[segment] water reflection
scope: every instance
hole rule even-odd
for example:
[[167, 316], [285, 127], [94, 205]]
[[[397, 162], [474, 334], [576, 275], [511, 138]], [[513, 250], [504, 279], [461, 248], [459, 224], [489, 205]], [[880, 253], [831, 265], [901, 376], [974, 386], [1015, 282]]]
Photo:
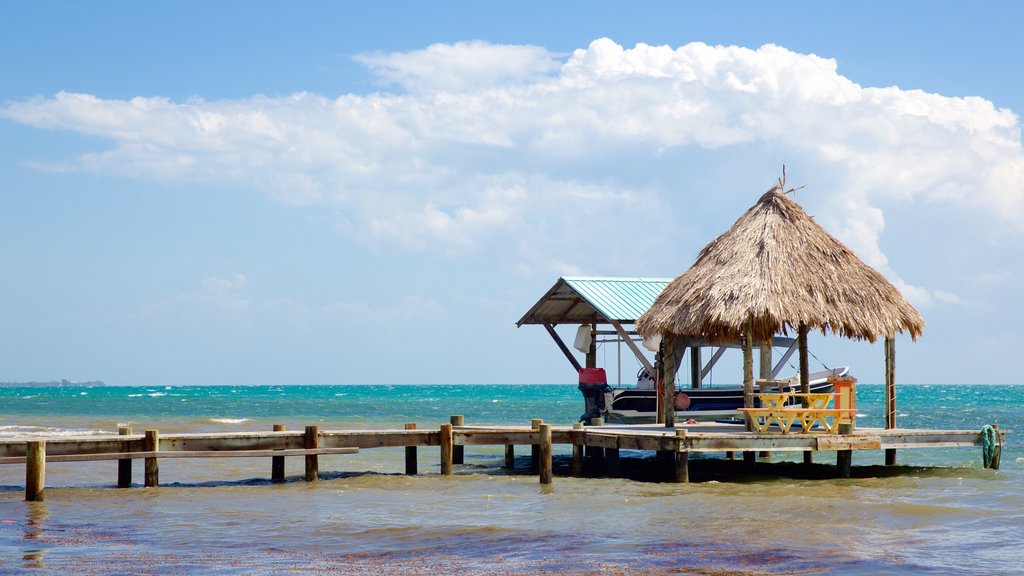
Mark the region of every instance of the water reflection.
[[45, 568], [44, 555], [48, 548], [38, 546], [46, 542], [44, 537], [46, 520], [49, 515], [45, 502], [26, 502], [26, 520], [24, 526], [23, 541], [26, 545], [23, 556], [23, 568], [30, 569], [40, 569]]

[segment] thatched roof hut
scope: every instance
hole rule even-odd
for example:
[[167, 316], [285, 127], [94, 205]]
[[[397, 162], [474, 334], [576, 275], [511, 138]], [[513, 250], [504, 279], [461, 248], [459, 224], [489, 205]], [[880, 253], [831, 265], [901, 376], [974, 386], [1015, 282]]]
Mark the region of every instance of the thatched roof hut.
[[744, 341], [744, 405], [751, 407], [753, 394], [752, 351], [755, 343], [769, 342], [774, 335], [797, 330], [800, 347], [801, 389], [808, 392], [807, 331], [813, 329], [872, 342], [883, 336], [886, 341], [886, 427], [895, 427], [894, 335], [905, 331], [915, 340], [923, 331], [925, 321], [890, 282], [817, 224], [796, 202], [787, 196], [784, 176], [734, 223], [732, 227], [704, 248], [691, 268], [671, 282], [636, 323], [637, 332], [645, 338], [663, 337], [664, 379], [663, 396], [661, 400], [662, 420], [670, 427], [674, 422], [673, 399], [675, 370], [673, 347], [678, 339], [699, 339], [711, 343]]
[[666, 287], [652, 306], [636, 323], [637, 332], [646, 337], [664, 334], [701, 337], [710, 342], [735, 342], [745, 335], [748, 321], [752, 321], [752, 337], [759, 342], [804, 324], [811, 329], [827, 330], [844, 337], [874, 341], [879, 337], [892, 337], [898, 332], [907, 332], [914, 339], [922, 333], [925, 321], [892, 284], [821, 227], [798, 204], [784, 193], [781, 180], [724, 233], [702, 249], [695, 263]]

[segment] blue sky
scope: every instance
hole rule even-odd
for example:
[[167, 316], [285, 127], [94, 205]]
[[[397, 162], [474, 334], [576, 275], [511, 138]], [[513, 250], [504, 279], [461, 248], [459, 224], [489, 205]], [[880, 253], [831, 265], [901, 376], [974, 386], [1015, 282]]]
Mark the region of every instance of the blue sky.
[[[808, 185], [796, 197], [817, 220], [900, 287], [928, 321], [922, 339], [897, 343], [900, 382], [1019, 382], [1014, 363], [1024, 312], [1020, 301], [1024, 192], [1019, 113], [1024, 108], [1023, 53], [1017, 28], [1024, 11], [1018, 3], [901, 2], [897, 3], [508, 3], [54, 3], [0, 4], [0, 305], [0, 380], [95, 379], [126, 385], [316, 383], [573, 382], [574, 374], [542, 329], [513, 324], [560, 275], [673, 277], [687, 269], [702, 246], [723, 231], [771, 185], [786, 162], [791, 183]], [[813, 339], [814, 352], [828, 364], [848, 364], [866, 382], [881, 381], [881, 346], [828, 337]], [[598, 355], [614, 368], [615, 348], [607, 345]], [[724, 367], [715, 380], [735, 380]]]

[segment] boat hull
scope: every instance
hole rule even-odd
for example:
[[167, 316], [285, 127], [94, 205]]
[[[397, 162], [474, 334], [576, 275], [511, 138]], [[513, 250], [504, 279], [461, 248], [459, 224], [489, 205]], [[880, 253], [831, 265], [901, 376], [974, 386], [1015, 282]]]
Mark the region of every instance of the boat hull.
[[[738, 408], [743, 407], [743, 386], [723, 386], [686, 389], [677, 391], [677, 395], [685, 395], [689, 406], [684, 410], [676, 410], [677, 419], [696, 418], [701, 419], [739, 416]], [[607, 422], [637, 423], [656, 422], [657, 390], [641, 390], [633, 388], [622, 388], [605, 391], [603, 416]], [[810, 375], [810, 393], [830, 393], [834, 390], [828, 379], [835, 376], [844, 376], [849, 372], [846, 368], [817, 372]], [[799, 383], [788, 388], [793, 391], [799, 391]]]

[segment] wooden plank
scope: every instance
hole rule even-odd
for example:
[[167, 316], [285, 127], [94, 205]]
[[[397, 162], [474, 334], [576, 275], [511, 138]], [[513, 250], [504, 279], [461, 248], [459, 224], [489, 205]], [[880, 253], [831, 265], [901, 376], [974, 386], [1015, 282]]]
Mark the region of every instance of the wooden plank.
[[351, 446], [365, 449], [370, 448], [418, 446], [440, 446], [440, 436], [438, 430], [401, 430], [367, 431], [321, 431], [321, 445], [328, 447], [334, 447]]
[[816, 437], [818, 450], [876, 450], [881, 449], [881, 440], [879, 436], [872, 435], [864, 436], [841, 435], [837, 436], [833, 435], [822, 435]]
[[611, 434], [600, 434], [587, 431], [584, 442], [586, 446], [591, 446], [603, 448], [618, 448], [618, 436]]
[[623, 328], [620, 322], [616, 320], [610, 320], [611, 325], [614, 327], [618, 335], [627, 345], [634, 355], [647, 371], [652, 375], [656, 374], [654, 367], [633, 341], [627, 332]]

